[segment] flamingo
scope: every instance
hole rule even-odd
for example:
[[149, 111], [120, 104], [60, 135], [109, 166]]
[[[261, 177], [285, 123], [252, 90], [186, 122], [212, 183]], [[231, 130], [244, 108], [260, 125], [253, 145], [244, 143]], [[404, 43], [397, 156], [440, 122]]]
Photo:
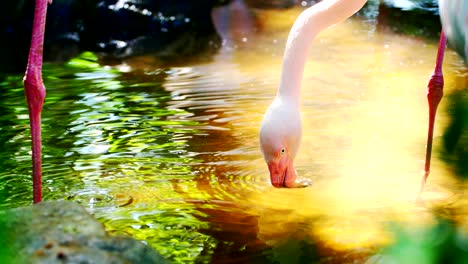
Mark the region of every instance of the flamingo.
[[51, 4], [53, 0], [36, 0], [35, 3], [34, 18], [32, 30], [31, 44], [28, 57], [28, 62], [24, 79], [23, 80], [26, 98], [28, 105], [30, 121], [32, 148], [33, 178], [33, 203], [39, 203], [42, 199], [42, 176], [41, 141], [41, 114], [45, 97], [45, 87], [43, 83], [42, 76], [43, 50], [45, 26], [47, 10], [47, 3]]
[[284, 187], [290, 188], [307, 186], [309, 182], [296, 180], [297, 176], [293, 161], [300, 145], [302, 130], [299, 106], [300, 87], [309, 47], [313, 38], [323, 30], [350, 17], [364, 6], [367, 0], [326, 0], [318, 3], [308, 8], [301, 13], [294, 23], [288, 37], [283, 57], [282, 72], [279, 87], [275, 98], [265, 113], [259, 132], [260, 148], [269, 170], [272, 185], [277, 188]]
[[[301, 141], [301, 121], [299, 109], [299, 94], [307, 52], [313, 37], [323, 30], [349, 17], [359, 10], [368, 1], [364, 0], [347, 1], [343, 0], [331, 0], [321, 2], [303, 11], [296, 20], [289, 34], [283, 60], [283, 70], [277, 95], [265, 113], [260, 130], [260, 147], [264, 158], [268, 166], [271, 182], [274, 187], [299, 187], [306, 186], [307, 182], [296, 181], [297, 175], [293, 162]], [[422, 192], [430, 171], [430, 165], [435, 117], [438, 105], [443, 95], [443, 81], [442, 66], [446, 41], [445, 35], [443, 31], [441, 33], [435, 68], [427, 87], [427, 95], [429, 107], [429, 122], [424, 173], [419, 194]], [[464, 51], [466, 56], [468, 49], [468, 40], [464, 38], [466, 46]], [[444, 22], [444, 12], [441, 11], [442, 21]], [[439, 0], [443, 6], [445, 0]], [[452, 2], [452, 8], [458, 4]], [[453, 2], [462, 2], [456, 0]]]

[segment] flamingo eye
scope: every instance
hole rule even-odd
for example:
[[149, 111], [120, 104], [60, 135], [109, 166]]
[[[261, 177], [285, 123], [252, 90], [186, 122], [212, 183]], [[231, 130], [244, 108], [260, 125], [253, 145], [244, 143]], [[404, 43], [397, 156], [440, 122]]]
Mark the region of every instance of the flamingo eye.
[[280, 153], [282, 156], [285, 152], [285, 149], [283, 149], [285, 148], [281, 149]]

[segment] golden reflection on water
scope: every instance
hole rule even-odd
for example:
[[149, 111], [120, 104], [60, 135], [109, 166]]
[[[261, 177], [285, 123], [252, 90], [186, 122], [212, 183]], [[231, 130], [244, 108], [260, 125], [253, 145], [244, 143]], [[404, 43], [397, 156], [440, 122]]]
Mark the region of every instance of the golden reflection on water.
[[[185, 262], [176, 255], [181, 254], [192, 260], [200, 255], [228, 260], [238, 253], [248, 257], [292, 234], [320, 240], [324, 247], [339, 250], [379, 247], [393, 239], [387, 227], [392, 220], [419, 225], [433, 222], [431, 208], [439, 205], [462, 209], [466, 197], [456, 191], [462, 186], [452, 179], [450, 169], [433, 154], [432, 171], [423, 197], [424, 203], [415, 203], [424, 165], [427, 119], [426, 85], [434, 66], [437, 43], [377, 30], [375, 24], [354, 18], [323, 32], [314, 40], [305, 71], [301, 97], [303, 121], [303, 141], [295, 162], [300, 177], [312, 180], [312, 186], [301, 189], [274, 189], [269, 182], [268, 171], [258, 148], [258, 130], [263, 114], [275, 95], [280, 76], [282, 55], [288, 32], [300, 9], [277, 11], [257, 11], [259, 33], [250, 32], [247, 37], [238, 36], [226, 44], [212, 60], [155, 71], [151, 61], [141, 58], [127, 63], [128, 71], [144, 69], [144, 78], [152, 88], [152, 78], [164, 71], [161, 85], [169, 100], [164, 102], [164, 110], [180, 114], [169, 114], [164, 122], [155, 124], [158, 129], [178, 130], [166, 140], [178, 142], [178, 152], [168, 160], [165, 152], [157, 153], [138, 167], [132, 163], [121, 177], [116, 176], [109, 191], [118, 204], [96, 210], [96, 214], [112, 233], [127, 232], [147, 242], [177, 262]], [[446, 93], [450, 91], [456, 79], [455, 70], [462, 63], [454, 52], [448, 51], [445, 63]], [[446, 121], [444, 111], [446, 102], [442, 100], [436, 124], [434, 151], [440, 147], [440, 137]], [[158, 147], [161, 143], [157, 142], [149, 146]]]
[[[430, 208], [435, 204], [449, 203], [454, 195], [452, 187], [456, 185], [448, 168], [433, 155], [432, 170], [423, 197], [425, 204], [415, 203], [424, 165], [427, 117], [426, 85], [434, 66], [437, 44], [406, 36], [376, 31], [374, 27], [359, 20], [349, 20], [322, 33], [314, 40], [305, 71], [302, 89], [303, 140], [295, 163], [300, 176], [312, 179], [314, 183], [310, 188], [286, 190], [267, 188], [248, 193], [247, 202], [259, 216], [259, 237], [265, 241], [272, 241], [299, 228], [296, 224], [304, 223], [308, 226], [304, 231], [314, 237], [318, 237], [331, 247], [338, 249], [348, 249], [385, 243], [391, 239], [386, 229], [388, 222], [393, 219], [422, 225], [431, 221]], [[251, 138], [246, 144], [257, 149], [257, 131], [262, 115], [275, 93], [279, 76], [281, 55], [288, 28], [281, 24], [265, 24], [263, 29], [264, 35], [256, 36], [259, 45], [249, 45], [231, 54], [233, 60], [244, 74], [252, 76], [252, 82], [240, 86], [248, 94], [254, 86], [263, 96], [257, 101], [236, 105], [242, 109], [248, 109], [241, 126], [231, 126], [235, 130], [241, 130], [245, 133], [247, 128]], [[449, 51], [445, 63], [446, 93], [453, 84], [453, 76], [450, 69], [460, 61], [453, 52]], [[245, 162], [245, 166], [252, 166], [249, 170], [257, 172], [267, 181], [268, 171], [258, 152], [258, 159]], [[437, 150], [444, 125], [444, 112], [439, 110], [435, 134], [435, 150]], [[439, 109], [445, 108], [443, 100]]]

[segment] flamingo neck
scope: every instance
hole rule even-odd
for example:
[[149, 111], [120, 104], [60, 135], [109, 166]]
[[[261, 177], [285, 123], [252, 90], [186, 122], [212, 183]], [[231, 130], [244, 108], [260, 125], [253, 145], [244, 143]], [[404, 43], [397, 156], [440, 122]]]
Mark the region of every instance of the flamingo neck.
[[299, 105], [300, 89], [307, 56], [310, 45], [313, 39], [318, 33], [327, 28], [348, 18], [363, 7], [367, 0], [325, 0], [316, 4], [302, 12], [296, 20], [289, 34], [284, 54], [283, 60], [282, 73], [278, 92], [278, 96], [284, 99], [290, 100]]

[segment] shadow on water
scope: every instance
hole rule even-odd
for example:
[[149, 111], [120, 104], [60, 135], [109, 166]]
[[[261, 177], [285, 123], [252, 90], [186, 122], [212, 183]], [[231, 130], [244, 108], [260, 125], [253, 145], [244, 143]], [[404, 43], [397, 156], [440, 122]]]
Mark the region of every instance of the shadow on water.
[[443, 134], [443, 145], [440, 152], [440, 158], [445, 161], [451, 166], [458, 177], [465, 180], [468, 179], [468, 93], [466, 79], [465, 77], [465, 85], [447, 96], [448, 104], [447, 110], [449, 117], [449, 122]]
[[[281, 55], [290, 25], [300, 9], [258, 11], [255, 17], [262, 22], [259, 30], [223, 47], [213, 60], [170, 67], [155, 66], [148, 58], [137, 58], [117, 65], [103, 66], [93, 54], [85, 53], [64, 65], [47, 64], [44, 69], [47, 97], [43, 114], [44, 174], [45, 199], [65, 199], [78, 201], [101, 221], [110, 233], [130, 235], [149, 244], [175, 263], [200, 262], [225, 263], [306, 263], [310, 262], [337, 263], [361, 261], [392, 241], [388, 228], [389, 220], [422, 227], [433, 220], [431, 209], [441, 207], [454, 212], [449, 218], [466, 225], [466, 197], [462, 194], [463, 184], [454, 180], [451, 166], [436, 159], [425, 196], [426, 205], [413, 204], [423, 164], [427, 108], [425, 87], [435, 59], [436, 43], [379, 30], [375, 23], [354, 19], [337, 26], [321, 34], [314, 42], [305, 74], [301, 101], [304, 120], [303, 144], [296, 162], [300, 176], [311, 179], [314, 183], [311, 187], [298, 190], [276, 190], [268, 184], [268, 172], [259, 152], [257, 138], [258, 125], [276, 90], [280, 69]], [[10, 208], [29, 204], [31, 199], [31, 179], [28, 119], [20, 75], [0, 75], [0, 131], [0, 188], [1, 208]], [[448, 94], [456, 81], [465, 78], [456, 55], [451, 51], [447, 55], [446, 81]], [[442, 127], [448, 126], [447, 134], [460, 135], [459, 115], [452, 119], [442, 112], [438, 118]], [[446, 146], [456, 158], [462, 146], [448, 140]], [[446, 100], [440, 108], [465, 104]], [[456, 143], [465, 142], [461, 135]], [[441, 141], [436, 138], [436, 149]]]

